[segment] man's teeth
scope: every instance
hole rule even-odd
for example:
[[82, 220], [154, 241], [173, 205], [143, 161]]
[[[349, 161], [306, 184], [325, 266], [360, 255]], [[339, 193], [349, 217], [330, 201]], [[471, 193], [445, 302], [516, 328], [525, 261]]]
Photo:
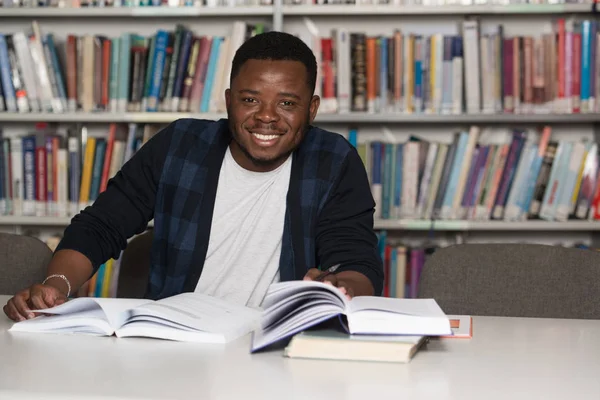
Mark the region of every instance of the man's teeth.
[[279, 136], [277, 135], [267, 135], [255, 133], [252, 134], [257, 137], [259, 140], [263, 140], [266, 141], [275, 139]]

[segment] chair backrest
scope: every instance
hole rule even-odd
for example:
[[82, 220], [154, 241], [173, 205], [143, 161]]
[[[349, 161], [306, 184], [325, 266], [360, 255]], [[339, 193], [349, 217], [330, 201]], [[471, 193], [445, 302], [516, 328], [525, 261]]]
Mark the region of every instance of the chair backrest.
[[49, 247], [43, 242], [35, 237], [5, 233], [0, 233], [0, 294], [11, 295], [36, 283], [41, 283], [46, 276], [46, 268], [51, 259], [53, 254]]
[[120, 298], [144, 298], [147, 288], [149, 276], [151, 247], [153, 239], [153, 231], [151, 229], [141, 234], [136, 236], [129, 241], [121, 256], [117, 290], [116, 296]]
[[441, 308], [448, 314], [559, 318], [600, 319], [600, 253], [590, 250], [535, 244], [462, 244], [439, 249], [425, 263], [420, 277], [419, 298], [435, 298]]

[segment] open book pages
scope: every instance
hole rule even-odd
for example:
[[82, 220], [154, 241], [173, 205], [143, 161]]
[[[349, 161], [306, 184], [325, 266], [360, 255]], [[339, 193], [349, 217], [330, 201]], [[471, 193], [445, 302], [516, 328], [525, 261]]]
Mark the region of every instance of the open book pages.
[[76, 298], [56, 307], [35, 311], [43, 314], [33, 319], [15, 323], [9, 330], [15, 332], [35, 332], [68, 333], [124, 337], [147, 337], [181, 341], [212, 343], [226, 343], [245, 335], [255, 329], [260, 323], [260, 310], [232, 304], [217, 298], [197, 293], [185, 293], [156, 301], [132, 299], [96, 298]]
[[349, 300], [335, 287], [320, 282], [304, 281], [279, 282], [271, 285], [263, 303], [264, 311], [260, 328], [254, 332], [252, 340], [252, 351], [257, 351], [269, 345], [307, 329], [333, 317], [345, 315], [347, 322], [346, 331], [352, 334], [438, 336], [452, 334], [448, 318], [433, 299], [400, 299], [369, 296], [360, 296]]
[[426, 342], [427, 337], [423, 336], [393, 335], [352, 335], [332, 329], [316, 329], [299, 333], [295, 335], [285, 349], [284, 356], [291, 358], [324, 359], [333, 360], [366, 361], [408, 363], [421, 346]]

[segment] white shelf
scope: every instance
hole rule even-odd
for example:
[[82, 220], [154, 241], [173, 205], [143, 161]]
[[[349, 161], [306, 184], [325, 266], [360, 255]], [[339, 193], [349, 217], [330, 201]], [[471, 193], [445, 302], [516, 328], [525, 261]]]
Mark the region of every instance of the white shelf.
[[206, 7], [170, 7], [151, 6], [147, 7], [86, 7], [78, 8], [26, 7], [4, 8], [0, 7], [0, 18], [12, 18], [16, 17], [29, 18], [100, 18], [133, 17], [163, 18], [170, 17], [217, 17], [221, 16], [225, 17], [230, 16], [269, 16], [273, 15], [273, 6], [216, 7], [212, 8]]
[[0, 216], [0, 225], [9, 226], [42, 226], [61, 227], [65, 227], [71, 222], [71, 217], [44, 217], [22, 216]]
[[[587, 232], [600, 230], [600, 221], [578, 221], [572, 220], [565, 222], [551, 222], [536, 220], [517, 222], [493, 221], [435, 221], [432, 228], [432, 222], [427, 220], [390, 220], [376, 219], [374, 223], [375, 229], [418, 231], [426, 231], [432, 229], [436, 231], [554, 231], [558, 232], [563, 231], [576, 231]], [[0, 216], [0, 226], [32, 226], [65, 227], [70, 223], [72, 217], [42, 217], [20, 216]], [[153, 220], [149, 225], [153, 226]]]
[[198, 113], [172, 113], [168, 112], [112, 113], [86, 113], [82, 112], [70, 113], [16, 113], [0, 112], [0, 122], [60, 122], [83, 123], [109, 123], [113, 122], [120, 123], [168, 123], [180, 118], [197, 118], [214, 120], [226, 117], [226, 114], [218, 114], [208, 113], [204, 114]]
[[[456, 123], [460, 124], [495, 123], [542, 123], [593, 123], [600, 122], [600, 114], [474, 114], [452, 115], [421, 114], [383, 113], [353, 113], [338, 114], [318, 114], [314, 123], [411, 123], [415, 124]], [[216, 113], [143, 112], [137, 113], [85, 113], [81, 112], [71, 113], [18, 113], [0, 112], [0, 122], [56, 122], [79, 123], [169, 123], [180, 118], [195, 118], [215, 120], [222, 118], [226, 118], [226, 114]]]
[[570, 14], [592, 13], [592, 4], [523, 4], [521, 5], [469, 5], [429, 6], [407, 5], [305, 5], [293, 5], [283, 6], [283, 16], [293, 15], [298, 16], [332, 16], [361, 15], [452, 15], [495, 14], [499, 15], [514, 14]]
[[387, 220], [379, 219], [374, 222], [375, 229], [398, 230], [421, 231], [433, 230], [436, 231], [553, 231], [557, 232], [566, 231], [576, 231], [587, 232], [600, 230], [600, 221], [572, 220], [565, 222], [553, 222], [538, 220], [534, 220], [514, 222], [496, 221], [446, 221], [438, 220], [433, 223], [428, 220]]
[[322, 114], [317, 116], [316, 122], [355, 123], [418, 123], [420, 124], [445, 123], [591, 123], [600, 121], [600, 114], [472, 114], [450, 115], [413, 113], [415, 114], [389, 113], [342, 113], [338, 114]]
[[[0, 216], [0, 226], [32, 226], [39, 227], [43, 226], [48, 227], [65, 227], [70, 224], [72, 217], [45, 217], [23, 216]], [[153, 226], [153, 220], [149, 222], [149, 226]]]
[[[407, 5], [396, 6], [392, 5], [294, 5], [282, 6], [282, 16], [334, 16], [357, 15], [451, 15], [494, 14], [498, 15], [515, 14], [580, 14], [591, 13], [592, 4], [516, 4], [514, 5], [469, 5], [429, 6]], [[222, 7], [169, 7], [159, 6], [137, 7], [90, 7], [70, 8], [48, 7], [0, 7], [0, 18], [14, 17], [29, 18], [102, 18], [127, 17], [146, 17], [153, 18], [176, 17], [261, 16], [272, 16], [275, 10], [273, 6], [259, 5], [257, 6]]]

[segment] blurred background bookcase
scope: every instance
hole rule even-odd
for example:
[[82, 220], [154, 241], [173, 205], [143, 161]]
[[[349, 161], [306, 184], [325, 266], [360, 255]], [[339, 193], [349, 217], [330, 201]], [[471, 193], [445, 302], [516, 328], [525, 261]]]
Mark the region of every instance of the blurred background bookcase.
[[[0, 33], [5, 36], [6, 58], [0, 41], [0, 83], [4, 99], [0, 113], [4, 163], [0, 210], [0, 231], [35, 235], [45, 240], [59, 236], [73, 214], [94, 199], [121, 164], [162, 127], [180, 117], [216, 119], [225, 117], [222, 98], [232, 52], [245, 37], [266, 30], [281, 30], [298, 35], [310, 45], [320, 62], [318, 92], [323, 101], [315, 125], [345, 135], [358, 149], [365, 162], [377, 204], [375, 225], [381, 240], [382, 255], [392, 264], [401, 252], [463, 242], [530, 242], [597, 248], [600, 223], [598, 187], [598, 143], [600, 128], [600, 32], [596, 7], [592, 0], [370, 0], [329, 1], [325, 0], [183, 0], [148, 1], [0, 0]], [[21, 180], [16, 184], [7, 169], [21, 169]], [[187, 37], [186, 62], [178, 54]], [[531, 213], [536, 196], [540, 203], [538, 213]], [[29, 56], [30, 66], [20, 65]], [[539, 174], [546, 167], [546, 181]], [[12, 96], [5, 88], [13, 84]], [[12, 160], [16, 148], [19, 160]]]

